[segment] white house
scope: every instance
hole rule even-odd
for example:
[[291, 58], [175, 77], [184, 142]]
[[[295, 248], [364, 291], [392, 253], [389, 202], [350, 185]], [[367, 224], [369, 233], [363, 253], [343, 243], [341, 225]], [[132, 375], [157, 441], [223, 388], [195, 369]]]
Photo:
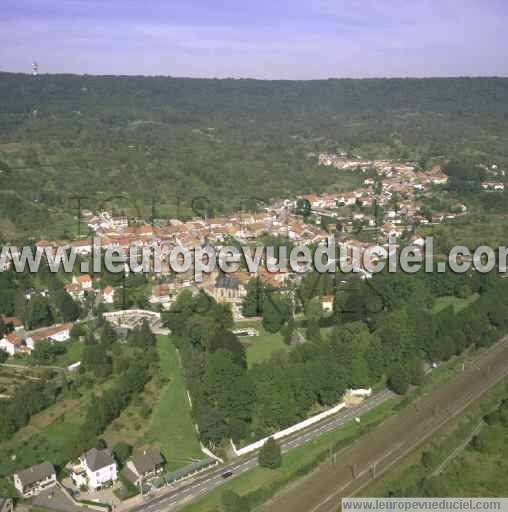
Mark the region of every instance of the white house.
[[70, 339], [70, 332], [73, 326], [73, 323], [58, 324], [28, 332], [25, 341], [26, 345], [30, 351], [34, 349], [36, 343], [46, 339], [55, 342], [63, 342]]
[[0, 339], [0, 350], [4, 350], [6, 352], [11, 356], [20, 351], [23, 344], [23, 340], [15, 332], [11, 332]]
[[113, 288], [111, 286], [107, 286], [103, 291], [102, 296], [103, 302], [107, 304], [113, 304], [114, 302], [114, 297], [115, 293]]
[[99, 450], [93, 448], [80, 457], [80, 466], [72, 471], [71, 478], [77, 486], [86, 485], [91, 490], [98, 490], [111, 483], [115, 482], [118, 478], [117, 465], [109, 450]]
[[25, 498], [37, 495], [44, 490], [57, 484], [57, 482], [55, 469], [52, 464], [45, 462], [37, 465], [14, 474], [13, 477], [14, 485], [18, 492]]
[[334, 297], [335, 296], [331, 295], [320, 296], [321, 307], [322, 305], [322, 311], [325, 313], [329, 313], [333, 312]]

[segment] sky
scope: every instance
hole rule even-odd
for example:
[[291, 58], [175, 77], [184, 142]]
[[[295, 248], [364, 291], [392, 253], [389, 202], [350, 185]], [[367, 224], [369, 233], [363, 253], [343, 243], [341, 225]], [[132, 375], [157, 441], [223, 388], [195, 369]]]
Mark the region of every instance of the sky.
[[37, 61], [41, 73], [160, 75], [196, 77], [282, 79], [314, 79], [336, 77], [508, 76], [508, 0], [167, 0], [0, 0], [0, 71], [30, 72], [32, 61]]

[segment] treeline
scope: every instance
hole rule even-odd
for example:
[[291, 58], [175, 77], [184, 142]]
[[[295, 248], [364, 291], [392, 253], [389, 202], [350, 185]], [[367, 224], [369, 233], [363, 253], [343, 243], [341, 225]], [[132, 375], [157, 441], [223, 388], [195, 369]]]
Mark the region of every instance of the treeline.
[[[64, 282], [60, 275], [49, 271], [47, 264], [42, 263], [37, 273], [24, 272], [18, 273], [12, 270], [0, 272], [0, 315], [15, 316], [29, 329], [51, 325], [58, 322], [70, 322], [75, 320], [81, 315], [80, 307], [67, 292], [64, 286]], [[45, 289], [48, 293], [40, 293]]]
[[343, 112], [388, 112], [401, 109], [462, 114], [469, 112], [493, 113], [505, 112], [508, 98], [508, 80], [496, 78], [367, 79], [340, 79], [301, 81], [270, 81], [247, 79], [201, 79], [158, 77], [131, 77], [60, 75], [42, 75], [35, 77], [28, 75], [0, 72], [0, 94], [3, 99], [0, 114], [23, 114], [38, 106], [41, 111], [52, 109], [56, 115], [79, 109], [96, 114], [102, 113], [104, 117], [114, 121], [113, 112], [117, 112], [116, 118], [129, 117], [140, 111], [158, 113], [158, 120], [176, 122], [182, 118], [209, 115], [256, 113], [279, 115]]

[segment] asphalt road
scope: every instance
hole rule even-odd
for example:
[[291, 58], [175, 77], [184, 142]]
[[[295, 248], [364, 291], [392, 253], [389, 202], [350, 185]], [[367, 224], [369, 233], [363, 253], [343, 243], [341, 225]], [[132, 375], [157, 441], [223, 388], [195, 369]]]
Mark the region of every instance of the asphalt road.
[[[165, 488], [158, 496], [146, 499], [143, 503], [129, 509], [133, 512], [151, 512], [169, 510], [186, 502], [208, 493], [233, 478], [257, 466], [257, 452], [253, 454], [240, 458], [230, 463], [221, 465], [195, 479]], [[355, 407], [346, 409], [329, 418], [298, 433], [281, 440], [281, 446], [283, 453], [302, 445], [316, 438], [324, 433], [337, 428], [349, 421], [375, 408], [394, 396], [389, 390], [384, 390], [367, 399], [361, 404]], [[221, 475], [229, 471], [233, 473], [228, 479], [224, 479]]]

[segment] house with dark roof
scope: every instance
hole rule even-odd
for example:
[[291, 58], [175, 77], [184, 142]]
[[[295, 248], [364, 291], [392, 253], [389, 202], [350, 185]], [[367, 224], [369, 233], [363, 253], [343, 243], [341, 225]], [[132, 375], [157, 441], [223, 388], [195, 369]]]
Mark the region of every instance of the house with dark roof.
[[113, 483], [118, 479], [117, 464], [109, 450], [100, 450], [93, 448], [81, 456], [79, 460], [80, 462], [79, 466], [75, 467], [71, 475], [73, 482], [80, 487], [85, 485], [91, 490], [98, 490]]
[[56, 472], [52, 464], [45, 462], [21, 471], [13, 475], [14, 486], [24, 498], [34, 496], [46, 489], [57, 484]]
[[127, 462], [126, 467], [135, 477], [135, 479], [130, 479], [137, 485], [141, 479], [142, 480], [156, 476], [163, 472], [165, 463], [165, 461], [159, 450], [152, 448], [141, 451], [136, 454]]

